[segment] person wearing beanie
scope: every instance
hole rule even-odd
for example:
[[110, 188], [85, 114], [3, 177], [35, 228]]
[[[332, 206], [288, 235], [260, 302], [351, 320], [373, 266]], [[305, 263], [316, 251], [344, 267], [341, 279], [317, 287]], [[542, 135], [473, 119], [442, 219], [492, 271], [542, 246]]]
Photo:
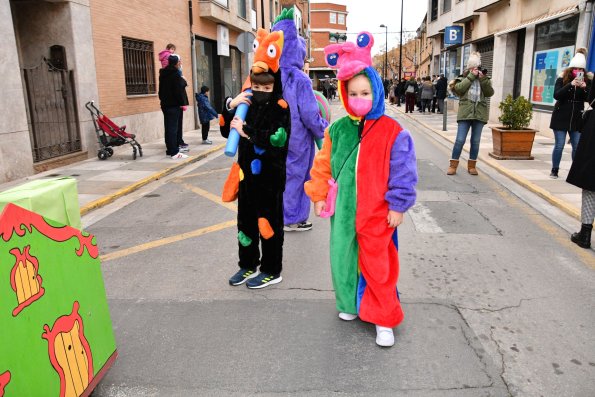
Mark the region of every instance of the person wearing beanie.
[[554, 179], [558, 178], [559, 169], [567, 134], [568, 134], [572, 148], [571, 158], [574, 159], [580, 136], [579, 128], [585, 101], [587, 101], [587, 97], [591, 86], [591, 80], [586, 74], [586, 49], [579, 48], [568, 66], [556, 80], [553, 97], [556, 101], [551, 118], [550, 127], [554, 132], [555, 143], [552, 154], [552, 166], [550, 178]]
[[213, 143], [208, 139], [208, 135], [210, 127], [210, 121], [219, 117], [218, 112], [214, 109], [209, 100], [209, 87], [203, 85], [200, 90], [200, 93], [195, 94], [195, 98], [197, 102], [200, 124], [201, 124], [202, 140], [202, 145], [209, 145]]
[[178, 72], [179, 68], [181, 64], [179, 56], [173, 55], [168, 56], [168, 66], [159, 70], [159, 96], [161, 108], [164, 116], [165, 139], [166, 147], [166, 154], [175, 160], [183, 159], [188, 156], [181, 152], [188, 150], [188, 146], [184, 143], [182, 135], [183, 130], [182, 127], [183, 107], [188, 105], [188, 98], [186, 92], [187, 83]]
[[466, 140], [470, 128], [471, 129], [470, 150], [468, 164], [468, 172], [472, 175], [478, 175], [476, 165], [483, 126], [487, 123], [489, 116], [489, 109], [487, 105], [486, 98], [491, 97], [494, 93], [490, 77], [485, 72], [481, 67], [481, 58], [479, 53], [475, 52], [470, 54], [465, 71], [451, 84], [451, 91], [459, 97], [459, 107], [457, 115], [457, 120], [458, 126], [456, 139], [453, 148], [447, 175], [455, 175], [459, 162], [459, 158]]

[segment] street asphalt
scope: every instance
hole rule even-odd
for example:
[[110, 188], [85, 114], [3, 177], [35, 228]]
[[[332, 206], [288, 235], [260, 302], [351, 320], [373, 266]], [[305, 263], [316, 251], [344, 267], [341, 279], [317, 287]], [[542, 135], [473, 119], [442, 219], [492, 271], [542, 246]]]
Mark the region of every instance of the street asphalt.
[[[105, 283], [120, 356], [92, 396], [437, 396], [579, 396], [592, 397], [595, 386], [595, 256], [592, 250], [583, 250], [569, 242], [567, 232], [484, 173], [475, 178], [462, 171], [454, 177], [445, 176], [444, 167], [450, 148], [430, 137], [431, 133], [422, 125], [389, 109], [412, 133], [416, 145], [419, 173], [418, 200], [399, 229], [400, 267], [399, 287], [406, 320], [395, 331], [396, 345], [388, 349], [374, 345], [374, 326], [360, 321], [344, 322], [337, 318], [329, 266], [329, 221], [312, 217], [313, 231], [285, 234], [283, 283], [257, 291], [227, 285], [227, 278], [237, 270], [236, 207], [217, 200], [232, 160], [215, 153], [83, 217], [83, 224], [99, 241]], [[332, 105], [335, 118], [342, 114], [336, 101]]]

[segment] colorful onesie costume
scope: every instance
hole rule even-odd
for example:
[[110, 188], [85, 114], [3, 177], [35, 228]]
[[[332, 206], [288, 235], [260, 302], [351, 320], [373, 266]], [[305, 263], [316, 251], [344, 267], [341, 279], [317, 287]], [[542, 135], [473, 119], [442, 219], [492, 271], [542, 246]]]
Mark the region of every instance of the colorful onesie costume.
[[[240, 138], [238, 148], [238, 162], [233, 165], [223, 192], [223, 201], [232, 201], [238, 198], [238, 224], [239, 268], [254, 270], [260, 265], [260, 272], [273, 275], [280, 275], [282, 268], [282, 253], [284, 237], [283, 225], [283, 193], [285, 188], [287, 148], [290, 135], [290, 112], [287, 102], [282, 99], [282, 86], [279, 68], [279, 60], [283, 46], [283, 32], [268, 33], [259, 28], [255, 42], [256, 49], [252, 69], [253, 73], [267, 72], [274, 76], [274, 85], [270, 98], [263, 103], [253, 100], [247, 112], [243, 131], [250, 139]], [[245, 87], [250, 87], [250, 79], [245, 82]], [[259, 248], [259, 240], [262, 247], [262, 257]]]
[[[313, 202], [325, 200], [329, 188], [328, 181], [332, 176], [338, 182], [338, 192], [335, 212], [331, 219], [330, 255], [333, 284], [335, 289], [337, 309], [341, 312], [359, 315], [361, 320], [385, 327], [395, 327], [403, 320], [403, 313], [396, 291], [399, 269], [397, 230], [387, 226], [388, 209], [404, 213], [415, 203], [417, 176], [415, 152], [411, 135], [393, 119], [384, 115], [384, 91], [382, 81], [376, 71], [370, 66], [369, 53], [373, 40], [370, 34], [364, 32], [358, 35], [356, 51], [343, 52], [338, 47], [327, 55], [327, 62], [332, 66], [339, 66], [339, 92], [340, 98], [349, 115], [334, 122], [325, 132], [323, 148], [316, 156], [311, 173], [312, 180], [305, 184], [306, 192]], [[356, 117], [347, 102], [347, 80], [362, 72], [367, 76], [371, 84], [373, 95], [373, 106], [371, 111], [362, 118]], [[367, 54], [356, 54], [367, 49]]]
[[283, 97], [289, 105], [291, 114], [291, 134], [287, 159], [287, 179], [284, 197], [284, 225], [296, 224], [307, 220], [310, 212], [310, 202], [304, 191], [304, 183], [308, 180], [315, 153], [315, 139], [322, 139], [328, 123], [320, 115], [310, 78], [302, 71], [306, 54], [305, 41], [298, 34], [293, 18], [293, 8], [283, 11], [272, 27], [272, 31], [284, 31], [284, 46], [280, 60], [281, 78], [283, 86]]

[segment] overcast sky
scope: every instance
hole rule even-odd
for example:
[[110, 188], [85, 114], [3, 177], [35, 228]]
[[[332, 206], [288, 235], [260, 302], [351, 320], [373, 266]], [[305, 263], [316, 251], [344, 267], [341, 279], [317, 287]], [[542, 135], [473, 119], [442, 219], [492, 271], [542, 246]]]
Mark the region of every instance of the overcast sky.
[[[388, 26], [388, 49], [398, 46], [399, 42], [400, 25], [401, 1], [397, 0], [311, 0], [311, 3], [332, 3], [346, 5], [348, 13], [347, 19], [348, 41], [354, 41], [357, 34], [364, 30], [371, 32], [374, 36], [374, 45], [372, 53], [376, 54], [384, 50], [385, 40], [385, 28], [378, 27], [383, 24]], [[403, 31], [415, 31], [420, 25], [427, 11], [427, 0], [402, 0], [404, 3]], [[408, 33], [404, 33], [404, 43]]]

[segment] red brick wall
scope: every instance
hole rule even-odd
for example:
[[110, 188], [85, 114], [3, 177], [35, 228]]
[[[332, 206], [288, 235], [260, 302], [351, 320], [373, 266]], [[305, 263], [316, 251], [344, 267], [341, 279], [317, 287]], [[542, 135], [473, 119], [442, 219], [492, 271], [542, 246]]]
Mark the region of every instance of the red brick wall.
[[124, 1], [102, 0], [92, 0], [90, 4], [100, 106], [105, 113], [114, 117], [157, 111], [160, 109], [158, 96], [134, 97], [126, 97], [123, 59], [122, 36], [153, 42], [154, 46], [155, 77], [158, 81], [158, 72], [161, 66], [157, 54], [171, 41], [177, 46], [177, 52], [182, 58], [184, 74], [190, 85], [187, 89], [190, 100], [192, 96], [191, 83], [192, 79], [191, 54], [191, 47], [189, 31], [188, 2], [179, 0], [130, 0]]

